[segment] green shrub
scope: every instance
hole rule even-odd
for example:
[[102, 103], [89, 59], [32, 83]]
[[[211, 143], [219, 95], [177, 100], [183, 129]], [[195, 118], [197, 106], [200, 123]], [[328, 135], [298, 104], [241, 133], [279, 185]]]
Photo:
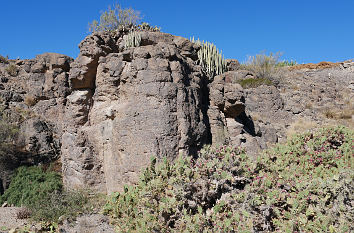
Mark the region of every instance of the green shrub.
[[267, 86], [273, 85], [273, 82], [271, 80], [264, 78], [249, 78], [245, 79], [241, 79], [237, 81], [242, 87], [246, 89], [247, 88], [255, 88], [262, 85], [269, 85]]
[[161, 164], [153, 160], [150, 166], [143, 171], [138, 185], [130, 187], [126, 186], [123, 192], [113, 194], [104, 209], [105, 213], [112, 216], [119, 232], [254, 232], [267, 231], [290, 232], [350, 232], [354, 230], [350, 224], [354, 218], [351, 204], [354, 199], [353, 185], [354, 176], [353, 167], [354, 163], [353, 152], [354, 131], [342, 127], [338, 127], [319, 130], [314, 133], [307, 133], [295, 136], [285, 144], [278, 145], [272, 149], [266, 151], [256, 159], [251, 159], [240, 150], [224, 146], [219, 148], [207, 147], [201, 151], [198, 158], [180, 157], [173, 163], [164, 160]]
[[198, 40], [193, 39], [192, 37], [191, 42], [195, 43], [201, 46], [200, 50], [198, 52], [198, 62], [202, 67], [204, 71], [209, 75], [207, 76], [213, 77], [217, 75], [219, 75], [227, 71], [227, 64], [222, 54], [223, 53], [219, 51], [214, 44], [207, 42], [201, 42], [198, 38]]
[[99, 32], [106, 31], [110, 32], [118, 29], [121, 27], [125, 27], [129, 28], [138, 24], [138, 23], [141, 19], [140, 12], [132, 9], [133, 8], [127, 8], [123, 9], [119, 4], [115, 4], [112, 9], [110, 5], [108, 9], [108, 10], [101, 13], [99, 21], [95, 20], [91, 23], [89, 23], [89, 31], [92, 32]]
[[62, 216], [67, 217], [75, 217], [79, 213], [85, 212], [85, 206], [88, 202], [88, 196], [85, 192], [69, 191], [60, 192], [56, 191], [57, 192], [52, 192], [47, 195], [42, 199], [37, 201], [33, 204], [30, 205], [31, 214], [31, 218], [36, 221], [55, 222], [59, 221], [57, 220]]
[[289, 60], [291, 61], [285, 60], [281, 61], [276, 64], [276, 66], [281, 67], [283, 67], [294, 66], [298, 64], [295, 60]]
[[41, 202], [50, 193], [57, 191], [61, 191], [63, 186], [62, 184], [61, 177], [58, 173], [54, 172], [47, 172], [43, 171], [41, 167], [20, 167], [16, 170], [9, 187], [0, 198], [0, 203], [7, 202], [11, 205], [20, 206], [30, 206], [37, 203]]
[[9, 64], [5, 69], [5, 70], [9, 75], [14, 77], [17, 76], [19, 70], [18, 67], [14, 64]]
[[268, 55], [264, 54], [266, 53], [262, 53], [254, 56], [250, 56], [248, 57], [248, 61], [246, 63], [241, 65], [241, 68], [244, 69], [248, 70], [254, 73], [255, 73], [258, 78], [271, 79], [277, 74], [278, 70], [278, 66], [277, 66], [280, 55], [280, 53], [276, 53], [276, 54], [271, 53]]

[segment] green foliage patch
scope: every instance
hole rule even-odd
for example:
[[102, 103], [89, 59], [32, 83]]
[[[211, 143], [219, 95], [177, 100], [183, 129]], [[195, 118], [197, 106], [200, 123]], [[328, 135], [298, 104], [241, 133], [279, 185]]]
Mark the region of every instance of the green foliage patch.
[[31, 218], [36, 221], [54, 222], [58, 221], [59, 217], [63, 216], [68, 217], [74, 217], [79, 213], [83, 213], [86, 209], [83, 207], [88, 203], [89, 199], [87, 194], [83, 192], [78, 192], [66, 191], [60, 192], [56, 191], [50, 193], [40, 200], [36, 202], [30, 206], [31, 214], [32, 212]]
[[22, 206], [30, 206], [40, 202], [47, 197], [48, 194], [57, 191], [61, 191], [63, 186], [62, 184], [61, 177], [58, 173], [54, 172], [47, 172], [43, 171], [41, 167], [37, 167], [19, 167], [16, 171], [12, 179], [9, 187], [0, 198], [0, 203], [7, 201], [9, 205]]
[[269, 85], [267, 86], [273, 85], [273, 82], [271, 80], [264, 78], [248, 78], [246, 79], [242, 79], [238, 80], [238, 82], [242, 87], [246, 89], [247, 88], [255, 88], [262, 85]]
[[212, 147], [206, 147], [199, 154], [199, 158], [180, 157], [173, 163], [166, 160], [158, 164], [154, 159], [149, 167], [143, 171], [138, 185], [124, 188], [124, 192], [113, 194], [104, 209], [105, 213], [112, 216], [119, 232], [138, 232], [142, 231], [157, 232], [252, 232], [267, 231], [290, 232], [349, 232], [354, 230], [350, 223], [354, 221], [354, 214], [352, 205], [354, 192], [353, 151], [354, 131], [343, 127], [321, 129], [313, 133], [307, 133], [295, 136], [285, 144], [279, 145], [263, 153], [256, 159], [252, 159], [239, 149], [222, 146], [218, 148]]
[[298, 65], [298, 63], [294, 60], [289, 60], [291, 61], [287, 60], [285, 60], [278, 62], [276, 65], [276, 66], [281, 67], [286, 67]]

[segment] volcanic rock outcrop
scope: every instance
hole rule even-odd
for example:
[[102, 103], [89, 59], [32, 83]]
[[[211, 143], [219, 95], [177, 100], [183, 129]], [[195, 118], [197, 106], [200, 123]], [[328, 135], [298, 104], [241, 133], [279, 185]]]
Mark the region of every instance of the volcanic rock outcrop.
[[[3, 112], [19, 124], [20, 132], [17, 141], [17, 154], [11, 155], [9, 159], [0, 158], [0, 179], [3, 184], [0, 191], [7, 187], [11, 172], [20, 165], [47, 163], [59, 159], [62, 164], [62, 173], [65, 186], [70, 189], [85, 188], [108, 193], [122, 189], [123, 185], [135, 183], [142, 168], [148, 165], [152, 156], [174, 160], [179, 154], [196, 156], [199, 149], [206, 144], [220, 145], [225, 144], [244, 147], [252, 155], [272, 144], [285, 139], [288, 129], [299, 120], [322, 122], [328, 111], [333, 110], [333, 120], [350, 119], [354, 113], [352, 104], [354, 79], [353, 62], [348, 61], [326, 70], [301, 70], [287, 71], [278, 75], [278, 80], [272, 85], [264, 85], [252, 88], [241, 88], [239, 80], [257, 78], [254, 73], [242, 69], [236, 60], [228, 60], [228, 72], [209, 79], [197, 63], [199, 46], [184, 38], [164, 33], [142, 31], [140, 47], [126, 48], [125, 39], [127, 33], [118, 32], [114, 35], [107, 33], [96, 33], [88, 36], [79, 44], [80, 54], [75, 60], [62, 54], [47, 53], [28, 60], [12, 60], [10, 64], [0, 63], [0, 95]], [[10, 67], [15, 72], [8, 72]]]
[[69, 79], [71, 84], [72, 92], [67, 98], [66, 115], [66, 130], [62, 137], [62, 156], [64, 181], [67, 187], [75, 188], [88, 185], [92, 188], [109, 192], [122, 188], [122, 184], [134, 183], [138, 180], [138, 171], [149, 163], [151, 156], [174, 158], [180, 153], [192, 155], [204, 144], [211, 143], [211, 138], [207, 114], [208, 102], [208, 95], [207, 80], [199, 66], [195, 65], [196, 55], [196, 45], [186, 39], [162, 33], [152, 32], [142, 32], [142, 46], [136, 48], [124, 49], [124, 40], [118, 35], [115, 41], [100, 34], [93, 35], [85, 39], [80, 45], [81, 52], [78, 58], [73, 62]]

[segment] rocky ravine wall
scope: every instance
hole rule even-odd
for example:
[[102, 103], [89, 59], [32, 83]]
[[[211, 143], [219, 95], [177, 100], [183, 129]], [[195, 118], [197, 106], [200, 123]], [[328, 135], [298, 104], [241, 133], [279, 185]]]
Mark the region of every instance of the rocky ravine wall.
[[[94, 34], [87, 37], [80, 43], [80, 54], [75, 60], [60, 54], [44, 54], [30, 60], [17, 60], [16, 64], [19, 69], [18, 75], [14, 78], [6, 74], [6, 64], [1, 64], [2, 82], [0, 93], [4, 100], [8, 112], [16, 108], [32, 113], [22, 124], [23, 151], [31, 151], [31, 157], [41, 154], [41, 159], [33, 163], [40, 163], [61, 157], [63, 178], [67, 188], [89, 188], [108, 193], [121, 189], [124, 184], [130, 184], [137, 181], [140, 170], [150, 162], [151, 156], [174, 158], [180, 154], [193, 155], [205, 144], [218, 144], [251, 145], [254, 135], [250, 134], [242, 119], [249, 120], [245, 114], [245, 99], [243, 89], [228, 76], [222, 75], [210, 81], [202, 71], [200, 66], [196, 65], [198, 46], [184, 38], [158, 32], [142, 32], [142, 45], [136, 48], [124, 49], [124, 34], [118, 34], [114, 37], [107, 34]], [[230, 61], [230, 69], [238, 65]], [[236, 75], [235, 71], [229, 71], [228, 75]], [[33, 101], [28, 104], [29, 96]], [[9, 171], [20, 164], [15, 164]]]
[[[67, 188], [89, 188], [102, 192], [110, 192], [122, 189], [123, 185], [133, 183], [138, 180], [139, 171], [150, 162], [150, 156], [174, 158], [180, 154], [193, 155], [205, 144], [228, 144], [244, 147], [252, 154], [285, 137], [285, 130], [292, 122], [304, 116], [321, 123], [321, 108], [306, 109], [298, 98], [311, 99], [317, 89], [327, 91], [319, 91], [315, 96], [315, 100], [326, 100], [333, 95], [343, 99], [338, 90], [347, 90], [349, 100], [353, 95], [353, 91], [349, 88], [354, 74], [351, 69], [354, 65], [330, 71], [337, 79], [329, 79], [326, 74], [311, 72], [311, 76], [307, 79], [302, 72], [288, 73], [290, 82], [311, 82], [303, 89], [298, 83], [289, 85], [284, 82], [277, 86], [262, 86], [245, 90], [236, 82], [241, 79], [255, 77], [250, 72], [238, 69], [237, 62], [229, 62], [229, 71], [210, 80], [203, 73], [200, 66], [196, 65], [198, 46], [184, 38], [158, 32], [142, 32], [142, 45], [136, 48], [124, 49], [123, 32], [113, 36], [106, 34], [94, 34], [87, 37], [80, 43], [80, 55], [74, 60], [64, 55], [49, 53], [38, 56], [34, 59], [13, 61], [18, 69], [18, 74], [14, 77], [5, 72], [9, 64], [0, 63], [0, 99], [6, 113], [17, 120], [20, 124], [19, 152], [7, 158], [0, 158], [0, 179], [3, 187], [7, 188], [10, 173], [19, 165], [44, 163], [60, 158], [64, 182]], [[293, 92], [295, 84], [302, 89]], [[347, 101], [343, 101], [342, 108], [348, 107]], [[310, 87], [314, 85], [320, 86], [315, 90]]]
[[211, 142], [207, 113], [208, 97], [207, 81], [199, 67], [195, 65], [195, 45], [183, 38], [161, 33], [146, 32], [142, 33], [142, 46], [123, 51], [122, 36], [115, 39], [96, 34], [87, 38], [80, 44], [81, 53], [71, 66], [70, 79], [72, 92], [67, 98], [68, 102], [66, 108], [66, 129], [62, 137], [62, 155], [64, 182], [69, 187], [80, 187], [85, 185], [109, 192], [121, 189], [122, 184], [133, 183], [138, 180], [138, 171], [150, 162], [151, 156], [174, 158], [180, 153], [187, 154], [194, 154], [204, 144]]

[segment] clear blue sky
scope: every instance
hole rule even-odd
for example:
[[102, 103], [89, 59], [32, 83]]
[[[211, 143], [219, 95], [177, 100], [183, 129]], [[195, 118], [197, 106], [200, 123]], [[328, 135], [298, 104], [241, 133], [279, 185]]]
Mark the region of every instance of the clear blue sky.
[[[247, 55], [254, 55], [262, 51], [271, 52], [283, 52], [283, 59], [294, 59], [299, 62], [342, 61], [354, 57], [354, 0], [240, 0], [220, 0], [216, 1], [206, 0], [120, 0], [123, 7], [131, 7], [142, 12], [145, 21], [161, 27], [162, 31], [188, 38], [192, 36], [212, 42], [222, 51], [226, 58], [235, 58], [241, 61], [245, 60]], [[33, 58], [37, 54], [48, 52], [55, 52], [65, 54], [75, 58], [79, 52], [77, 44], [88, 34], [88, 22], [99, 18], [99, 12], [118, 1], [110, 0], [63, 0], [59, 1], [43, 0], [2, 0], [0, 7], [1, 22], [0, 45], [0, 54], [12, 58]]]

